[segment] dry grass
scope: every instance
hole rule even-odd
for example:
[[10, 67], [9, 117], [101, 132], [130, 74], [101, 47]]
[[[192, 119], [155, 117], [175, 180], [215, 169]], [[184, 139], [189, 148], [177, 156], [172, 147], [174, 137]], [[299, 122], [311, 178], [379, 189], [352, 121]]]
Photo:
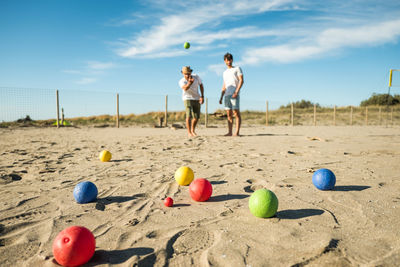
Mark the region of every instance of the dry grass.
[[[340, 126], [349, 125], [400, 125], [400, 106], [388, 107], [369, 106], [368, 110], [364, 107], [353, 107], [352, 118], [351, 116], [351, 107], [337, 107], [335, 117], [333, 108], [321, 107], [316, 109], [316, 125], [336, 125]], [[164, 112], [148, 112], [150, 113], [135, 115], [136, 114], [120, 115], [120, 127], [139, 125], [154, 127], [160, 124], [160, 118], [164, 118]], [[65, 119], [73, 126], [114, 127], [116, 124], [116, 116], [108, 115], [68, 118]], [[291, 112], [290, 108], [280, 108], [280, 109], [268, 111], [268, 125], [291, 125]], [[6, 122], [0, 123], [0, 128], [15, 127], [54, 127], [55, 120], [45, 120], [37, 121], [22, 119], [15, 122]], [[304, 109], [294, 109], [293, 125], [314, 125], [314, 112], [313, 108], [306, 108]], [[243, 125], [266, 125], [266, 113], [262, 111], [259, 112], [246, 110], [241, 112]], [[225, 111], [221, 110], [217, 110], [214, 114], [209, 114], [208, 119], [208, 126], [226, 124], [226, 118]], [[168, 112], [168, 125], [179, 123], [185, 125], [185, 111]], [[201, 114], [200, 122], [204, 124], [205, 118], [205, 114]]]

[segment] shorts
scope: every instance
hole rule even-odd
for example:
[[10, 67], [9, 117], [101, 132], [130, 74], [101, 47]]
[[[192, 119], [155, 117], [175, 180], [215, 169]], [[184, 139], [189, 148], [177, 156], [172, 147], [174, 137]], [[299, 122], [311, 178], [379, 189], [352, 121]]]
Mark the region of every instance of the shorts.
[[184, 103], [186, 111], [186, 118], [192, 118], [199, 119], [200, 117], [200, 104], [199, 100], [184, 100]]
[[224, 97], [224, 102], [225, 110], [239, 110], [240, 104], [240, 98], [238, 94], [236, 98], [232, 98], [232, 95], [227, 95], [225, 96]]

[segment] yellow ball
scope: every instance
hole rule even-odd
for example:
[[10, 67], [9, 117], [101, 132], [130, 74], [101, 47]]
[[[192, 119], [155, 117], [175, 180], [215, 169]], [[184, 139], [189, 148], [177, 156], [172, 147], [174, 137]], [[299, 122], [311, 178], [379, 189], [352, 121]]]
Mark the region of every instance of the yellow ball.
[[99, 158], [102, 162], [106, 162], [110, 161], [112, 156], [110, 152], [107, 150], [103, 150], [101, 153], [100, 151]]
[[181, 166], [175, 173], [175, 179], [179, 185], [184, 185], [184, 186], [188, 185], [193, 181], [194, 177], [194, 173], [192, 169], [186, 166]]

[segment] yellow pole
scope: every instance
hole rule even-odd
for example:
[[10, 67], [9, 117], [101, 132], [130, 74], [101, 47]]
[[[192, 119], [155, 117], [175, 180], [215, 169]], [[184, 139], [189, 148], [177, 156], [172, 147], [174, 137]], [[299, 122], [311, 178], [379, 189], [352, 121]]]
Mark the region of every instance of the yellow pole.
[[389, 87], [393, 86], [392, 85], [392, 74], [393, 70], [391, 69], [390, 68], [389, 82]]
[[56, 90], [56, 97], [57, 113], [57, 128], [61, 127], [60, 126], [59, 113], [59, 90]]

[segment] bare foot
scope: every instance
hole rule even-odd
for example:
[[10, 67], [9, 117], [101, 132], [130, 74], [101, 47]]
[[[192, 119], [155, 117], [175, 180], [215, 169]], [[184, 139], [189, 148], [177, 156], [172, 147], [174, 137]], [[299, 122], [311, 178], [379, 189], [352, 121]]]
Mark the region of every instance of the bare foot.
[[232, 136], [236, 137], [240, 137], [241, 135], [237, 133]]
[[232, 136], [232, 133], [228, 133], [223, 136]]
[[198, 135], [194, 132], [192, 132], [192, 136], [196, 136]]

